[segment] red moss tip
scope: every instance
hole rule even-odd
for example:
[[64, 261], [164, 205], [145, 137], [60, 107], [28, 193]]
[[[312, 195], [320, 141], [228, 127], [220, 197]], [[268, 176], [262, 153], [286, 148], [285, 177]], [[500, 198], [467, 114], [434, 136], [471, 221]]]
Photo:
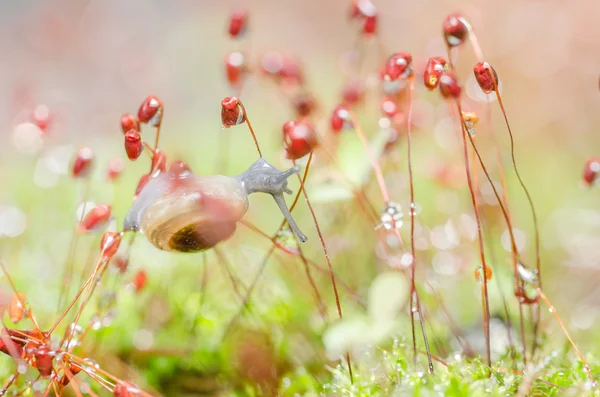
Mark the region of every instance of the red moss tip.
[[317, 145], [317, 141], [316, 134], [313, 127], [309, 123], [301, 121], [288, 121], [283, 126], [283, 137], [287, 159], [296, 160], [310, 153]]
[[489, 63], [485, 62], [478, 62], [474, 67], [474, 74], [477, 82], [480, 87], [484, 93], [488, 94], [495, 91], [498, 84], [498, 78], [497, 74], [495, 70]]
[[120, 123], [123, 134], [124, 134], [133, 129], [139, 131], [140, 131], [140, 122], [138, 118], [132, 114], [128, 113], [121, 116]]
[[457, 99], [460, 97], [462, 89], [452, 71], [448, 71], [443, 73], [440, 77], [439, 84], [439, 88], [441, 93], [444, 98], [449, 99]]
[[248, 24], [248, 11], [245, 9], [237, 9], [232, 12], [229, 19], [229, 22], [227, 31], [231, 38], [238, 38], [243, 36], [247, 30]]
[[93, 164], [94, 157], [94, 153], [91, 149], [87, 147], [82, 147], [77, 153], [73, 162], [72, 171], [72, 176], [76, 178], [85, 178], [91, 173]]
[[131, 129], [125, 135], [124, 140], [124, 144], [125, 150], [129, 159], [133, 161], [139, 158], [143, 150], [143, 146], [140, 134], [137, 130]]
[[400, 52], [391, 55], [386, 61], [384, 68], [383, 78], [388, 81], [395, 81], [400, 79], [404, 79], [412, 75], [412, 70], [411, 66], [412, 62], [412, 55], [408, 53]]
[[227, 97], [222, 100], [221, 105], [222, 105], [221, 116], [222, 125], [227, 128], [231, 126], [242, 124], [246, 119], [246, 117], [242, 107], [237, 97]]
[[162, 121], [163, 105], [162, 101], [157, 97], [153, 95], [150, 95], [143, 101], [138, 111], [138, 118], [140, 122], [154, 126], [160, 125]]
[[433, 90], [438, 86], [440, 77], [441, 77], [442, 73], [449, 71], [448, 66], [446, 59], [442, 57], [431, 57], [428, 61], [423, 74], [425, 87], [429, 90]]
[[600, 171], [600, 157], [593, 157], [588, 160], [585, 164], [583, 172], [583, 179], [586, 185], [590, 186], [597, 182], [598, 174]]
[[466, 20], [461, 14], [452, 14], [447, 16], [443, 23], [443, 32], [444, 38], [448, 47], [454, 47], [463, 44], [469, 35], [470, 29], [470, 24]]

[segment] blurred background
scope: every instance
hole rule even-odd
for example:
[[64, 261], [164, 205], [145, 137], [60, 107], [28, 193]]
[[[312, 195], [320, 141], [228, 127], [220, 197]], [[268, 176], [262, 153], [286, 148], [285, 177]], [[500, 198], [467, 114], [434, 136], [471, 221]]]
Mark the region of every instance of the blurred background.
[[[67, 175], [72, 154], [81, 144], [92, 147], [103, 165], [110, 158], [124, 156], [118, 118], [125, 112], [135, 112], [143, 99], [151, 93], [161, 98], [165, 105], [161, 147], [173, 158], [183, 158], [200, 174], [213, 174], [221, 125], [220, 100], [233, 93], [225, 78], [224, 56], [241, 48], [254, 60], [264, 51], [275, 50], [297, 55], [305, 66], [308, 83], [327, 113], [340, 101], [345, 55], [356, 44], [357, 30], [348, 23], [349, 0], [160, 1], [156, 0], [100, 0], [0, 1], [0, 127], [0, 253], [14, 259], [10, 267], [16, 271], [22, 265], [52, 276], [58, 259], [67, 245], [79, 189]], [[586, 159], [600, 154], [600, 105], [599, 84], [600, 62], [600, 3], [590, 0], [558, 1], [432, 1], [378, 0], [381, 39], [388, 52], [405, 51], [412, 53], [416, 69], [423, 67], [429, 56], [446, 56], [440, 25], [448, 13], [461, 12], [470, 20], [487, 61], [494, 66], [500, 77], [503, 98], [515, 136], [517, 162], [538, 208], [541, 224], [545, 289], [580, 341], [592, 340], [600, 306], [600, 190], [583, 186], [582, 171]], [[415, 164], [423, 209], [423, 223], [434, 229], [435, 224], [444, 224], [442, 206], [433, 199], [441, 192], [428, 186], [428, 172], [444, 153], [461, 148], [443, 137], [448, 117], [446, 105], [419, 84], [415, 96]], [[267, 157], [282, 166], [280, 127], [291, 116], [275, 89], [250, 78], [242, 96]], [[98, 182], [91, 186], [96, 201], [113, 201], [118, 225], [127, 210], [134, 187], [147, 164], [127, 163], [123, 179], [114, 187]], [[518, 189], [512, 173], [509, 177], [513, 209], [529, 263], [533, 266], [531, 220], [524, 196]], [[470, 71], [476, 60], [469, 46], [462, 48], [456, 66], [465, 89], [465, 102], [480, 110], [482, 98]], [[232, 133], [230, 174], [241, 172], [255, 159], [251, 139], [241, 127]], [[251, 11], [249, 33], [242, 46], [225, 35], [229, 13], [240, 5]], [[454, 271], [426, 263], [423, 278], [431, 276], [443, 292], [452, 293]], [[45, 133], [24, 125], [39, 105], [46, 106], [52, 117]], [[29, 298], [40, 305], [55, 293], [47, 290], [47, 280], [29, 280], [28, 287], [36, 292]], [[252, 216], [272, 229], [279, 220], [267, 200]], [[493, 101], [491, 117], [506, 156], [509, 146], [499, 110]], [[145, 247], [139, 255], [159, 272], [166, 272], [167, 255], [160, 256], [161, 264], [150, 258], [157, 253]], [[367, 46], [366, 55], [376, 73], [379, 55], [376, 45]], [[471, 211], [464, 191], [450, 193], [459, 197], [467, 212]], [[455, 313], [461, 313], [461, 300], [447, 297]], [[367, 113], [364, 129], [373, 129], [377, 121]], [[57, 208], [71, 207], [72, 218], [62, 216]], [[556, 324], [546, 316], [544, 323], [557, 333]], [[589, 343], [583, 345], [585, 351], [600, 351]], [[301, 218], [306, 229], [311, 222]], [[405, 195], [405, 187], [394, 192]], [[478, 314], [464, 316], [469, 321]]]

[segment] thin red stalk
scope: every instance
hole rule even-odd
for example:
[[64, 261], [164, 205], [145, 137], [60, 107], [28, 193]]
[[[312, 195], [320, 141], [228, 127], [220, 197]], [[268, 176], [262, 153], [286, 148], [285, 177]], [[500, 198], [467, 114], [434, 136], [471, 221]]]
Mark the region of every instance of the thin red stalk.
[[[224, 335], [227, 335], [232, 327], [245, 309], [250, 299], [251, 295], [263, 272], [270, 257], [278, 245], [276, 241], [277, 234], [282, 230], [286, 223], [285, 218], [276, 232], [270, 237], [264, 233], [264, 236], [270, 239], [273, 245], [272, 245], [264, 256], [259, 266], [259, 270], [255, 277], [251, 282], [242, 301], [242, 305], [239, 312], [231, 319], [227, 327], [226, 327]], [[303, 181], [305, 181], [309, 171], [312, 157], [312, 152], [304, 171]], [[300, 196], [301, 192], [298, 191], [290, 208], [290, 213], [292, 212], [296, 205]], [[253, 226], [251, 227], [243, 220], [239, 221], [253, 230], [263, 234], [259, 229]]]
[[[381, 169], [380, 165], [371, 150], [367, 139], [356, 117], [351, 110], [349, 113], [352, 123], [357, 134], [369, 156], [373, 169], [377, 179], [382, 197], [386, 205], [390, 202], [389, 195]], [[431, 359], [429, 345], [425, 328], [422, 316], [422, 312], [418, 293], [413, 283], [411, 287], [411, 317], [413, 341], [413, 346], [416, 358], [416, 337], [414, 329], [414, 322], [413, 303], [416, 303], [416, 308], [419, 315], [421, 329], [428, 356], [428, 365], [430, 374], [434, 371], [433, 365]], [[402, 243], [402, 239], [398, 229], [394, 227], [394, 232], [399, 241]], [[411, 208], [411, 219], [413, 210], [415, 209]], [[413, 198], [411, 194], [411, 202], [413, 202]], [[414, 254], [413, 256], [413, 265], [414, 263]], [[411, 278], [413, 277], [411, 272]]]
[[[259, 235], [271, 241], [272, 245], [271, 249], [273, 250], [277, 249], [290, 255], [295, 255], [294, 252], [281, 245], [274, 240], [266, 233], [251, 223], [246, 221], [242, 219], [239, 221], [240, 223]], [[336, 276], [336, 280], [340, 287], [345, 289], [355, 301], [359, 304], [361, 308], [366, 308], [366, 304], [363, 298], [359, 295], [348, 285]], [[317, 270], [324, 274], [328, 274], [328, 269], [323, 268], [314, 261], [307, 258], [307, 262], [313, 267]]]
[[0, 258], [0, 267], [2, 271], [6, 277], [14, 293], [23, 309], [27, 311], [27, 317], [30, 318], [35, 328], [35, 330], [41, 332], [39, 326], [31, 309], [26, 309], [27, 307], [26, 303], [20, 296], [12, 279], [6, 269], [4, 265], [4, 260]]
[[576, 352], [584, 368], [584, 371], [587, 373], [595, 388], [599, 388], [598, 387], [597, 383], [591, 372], [590, 368], [582, 354], [573, 340], [570, 336], [568, 332], [556, 310], [544, 293], [542, 292], [541, 287], [537, 287], [537, 291], [539, 295], [549, 307], [549, 311], [552, 313], [562, 330], [565, 335]]
[[[494, 84], [494, 89], [506, 124], [510, 139], [511, 153], [511, 157], [516, 176], [527, 198], [532, 215], [534, 227], [535, 239], [536, 262], [536, 266], [538, 281], [538, 286], [542, 289], [541, 270], [541, 253], [539, 231], [539, 225], [537, 215], [532, 197], [523, 180], [517, 168], [514, 147], [514, 139], [507, 115], [498, 87], [497, 82], [494, 77], [494, 73], [491, 73]], [[532, 351], [532, 356], [537, 346], [537, 335], [540, 319], [541, 321], [541, 309], [538, 305], [537, 317], [534, 326], [534, 337]]]
[[235, 292], [236, 296], [244, 303], [244, 295], [240, 291], [238, 287], [238, 281], [243, 287], [243, 283], [239, 279], [235, 277], [224, 254], [215, 246], [214, 250], [219, 262], [224, 268], [230, 280]]
[[[415, 285], [416, 263], [416, 254], [414, 237], [415, 221], [414, 181], [413, 181], [412, 158], [412, 136], [411, 132], [412, 114], [412, 100], [414, 88], [414, 78], [411, 74], [409, 89], [407, 120], [407, 158], [409, 179], [410, 201], [410, 207], [409, 211], [410, 219], [410, 236], [411, 258], [411, 271], [410, 275], [411, 281], [410, 307], [411, 319], [411, 326], [413, 342], [413, 354], [415, 362], [417, 357], [416, 344], [415, 322], [414, 319], [415, 313], [412, 309], [414, 304], [413, 300], [414, 300], [416, 288]], [[430, 366], [430, 372], [434, 372], [432, 366]]]
[[242, 102], [243, 101], [239, 101], [239, 104], [245, 116], [245, 122], [251, 134], [255, 144], [258, 153], [261, 158], [263, 157], [262, 154], [256, 135], [247, 114], [245, 107]]
[[[302, 251], [300, 243], [296, 241], [297, 248], [302, 262], [304, 266], [305, 273], [313, 291], [317, 301], [318, 307], [320, 314], [324, 321], [327, 321], [326, 306], [323, 301], [317, 287], [315, 282], [310, 272], [310, 269], [308, 265], [308, 262]], [[308, 173], [308, 169], [312, 160], [313, 156], [312, 150], [307, 161], [307, 165], [303, 177], [297, 176], [301, 186], [304, 186]], [[297, 195], [292, 207], [293, 208], [297, 202], [299, 195]], [[293, 164], [296, 165], [296, 161], [294, 159]]]
[[360, 126], [356, 117], [352, 111], [349, 111], [350, 117], [355, 130], [368, 155], [370, 160], [382, 195], [383, 201], [387, 204], [390, 200], [388, 190], [378, 161], [375, 156], [372, 152], [370, 148], [369, 143], [365, 135]]
[[465, 164], [465, 170], [470, 194], [476, 220], [477, 226], [478, 244], [480, 257], [480, 261], [483, 272], [482, 277], [482, 291], [484, 318], [484, 331], [486, 342], [486, 360], [487, 364], [491, 369], [491, 359], [490, 340], [489, 325], [490, 321], [489, 314], [489, 306], [487, 286], [487, 266], [485, 258], [480, 212], [479, 211], [478, 204], [473, 185], [471, 173], [468, 148], [466, 135], [469, 135], [465, 128], [462, 117], [462, 112], [460, 108], [460, 102], [457, 100], [456, 102], [461, 123], [463, 146], [463, 152]]
[[63, 287], [60, 291], [57, 310], [61, 309], [67, 291], [69, 290], [71, 275], [73, 273], [74, 259], [77, 249], [77, 244], [79, 240], [77, 232], [77, 229], [85, 217], [86, 211], [86, 206], [87, 198], [89, 194], [90, 182], [89, 178], [86, 178], [84, 182], [84, 189], [81, 202], [83, 205], [82, 212], [78, 222], [73, 231], [69, 247], [69, 251], [62, 278], [63, 282]]
[[[340, 301], [335, 278], [332, 265], [328, 253], [327, 247], [314, 211], [303, 183], [300, 188], [303, 194], [312, 217], [315, 225], [328, 267], [330, 274], [331, 281], [333, 290], [335, 297], [336, 305], [338, 313], [340, 319], [344, 318], [343, 317]], [[350, 357], [349, 354], [346, 354], [346, 360], [348, 367], [351, 383], [353, 383], [353, 375]]]
[[[513, 256], [517, 259], [517, 251], [511, 219], [498, 192], [496, 187], [491, 178], [491, 177], [475, 144], [472, 136], [466, 132], [467, 128], [464, 120], [462, 117], [462, 111], [460, 101], [457, 100], [456, 102], [461, 122], [461, 127], [463, 131], [463, 140], [465, 135], [469, 138], [470, 143], [473, 148], [484, 173], [491, 187], [496, 198], [497, 199], [507, 225], [510, 239]], [[524, 330], [522, 303], [519, 300], [519, 308], [520, 322], [524, 364], [526, 364], [526, 344]], [[516, 265], [517, 261], [513, 259], [513, 268], [515, 279], [515, 286], [518, 286], [520, 281]]]

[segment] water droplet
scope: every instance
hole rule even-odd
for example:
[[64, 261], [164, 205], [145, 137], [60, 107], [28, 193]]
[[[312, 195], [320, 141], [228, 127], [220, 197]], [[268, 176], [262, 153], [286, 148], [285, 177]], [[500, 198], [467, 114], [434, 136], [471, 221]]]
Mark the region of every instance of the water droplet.
[[21, 374], [23, 375], [24, 374], [27, 372], [28, 366], [26, 363], [22, 362], [20, 362], [17, 367], [17, 371]]
[[531, 284], [538, 284], [537, 271], [533, 271], [527, 268], [519, 262], [517, 265], [517, 270], [520, 278], [524, 281]]
[[101, 327], [102, 329], [102, 323], [98, 315], [94, 315], [91, 319], [90, 322], [91, 328], [94, 330], [99, 330]]
[[299, 255], [299, 251], [297, 247], [296, 239], [295, 235], [288, 226], [278, 232], [276, 237], [276, 241], [280, 246], [284, 248], [291, 254], [295, 255]]
[[380, 222], [375, 228], [376, 230], [382, 227], [387, 230], [400, 229], [403, 224], [403, 212], [401, 206], [397, 203], [389, 201], [386, 205], [384, 209], [381, 213]]
[[548, 309], [550, 313], [554, 313], [555, 310], [554, 307], [551, 307]]
[[[480, 283], [483, 283], [484, 277], [484, 271], [482, 266], [479, 266], [479, 267], [475, 269], [474, 274], [475, 279]], [[485, 272], [485, 279], [488, 281], [492, 279], [492, 271], [491, 267], [486, 267]]]

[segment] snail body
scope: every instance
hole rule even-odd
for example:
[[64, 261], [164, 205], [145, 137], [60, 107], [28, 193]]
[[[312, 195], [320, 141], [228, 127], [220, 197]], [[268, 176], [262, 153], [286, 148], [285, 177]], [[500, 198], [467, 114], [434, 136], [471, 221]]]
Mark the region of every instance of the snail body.
[[261, 157], [242, 174], [233, 177], [220, 175], [206, 176], [198, 176], [188, 169], [176, 172], [161, 172], [153, 175], [140, 192], [125, 218], [124, 227], [125, 231], [140, 231], [155, 246], [161, 250], [183, 252], [194, 252], [206, 250], [231, 237], [235, 231], [237, 223], [245, 214], [249, 207], [248, 195], [257, 192], [267, 193], [272, 196], [294, 232], [302, 242], [307, 240], [306, 236], [299, 230], [286, 205], [283, 193], [292, 193], [287, 187], [287, 178], [300, 171], [297, 166], [281, 172]]

